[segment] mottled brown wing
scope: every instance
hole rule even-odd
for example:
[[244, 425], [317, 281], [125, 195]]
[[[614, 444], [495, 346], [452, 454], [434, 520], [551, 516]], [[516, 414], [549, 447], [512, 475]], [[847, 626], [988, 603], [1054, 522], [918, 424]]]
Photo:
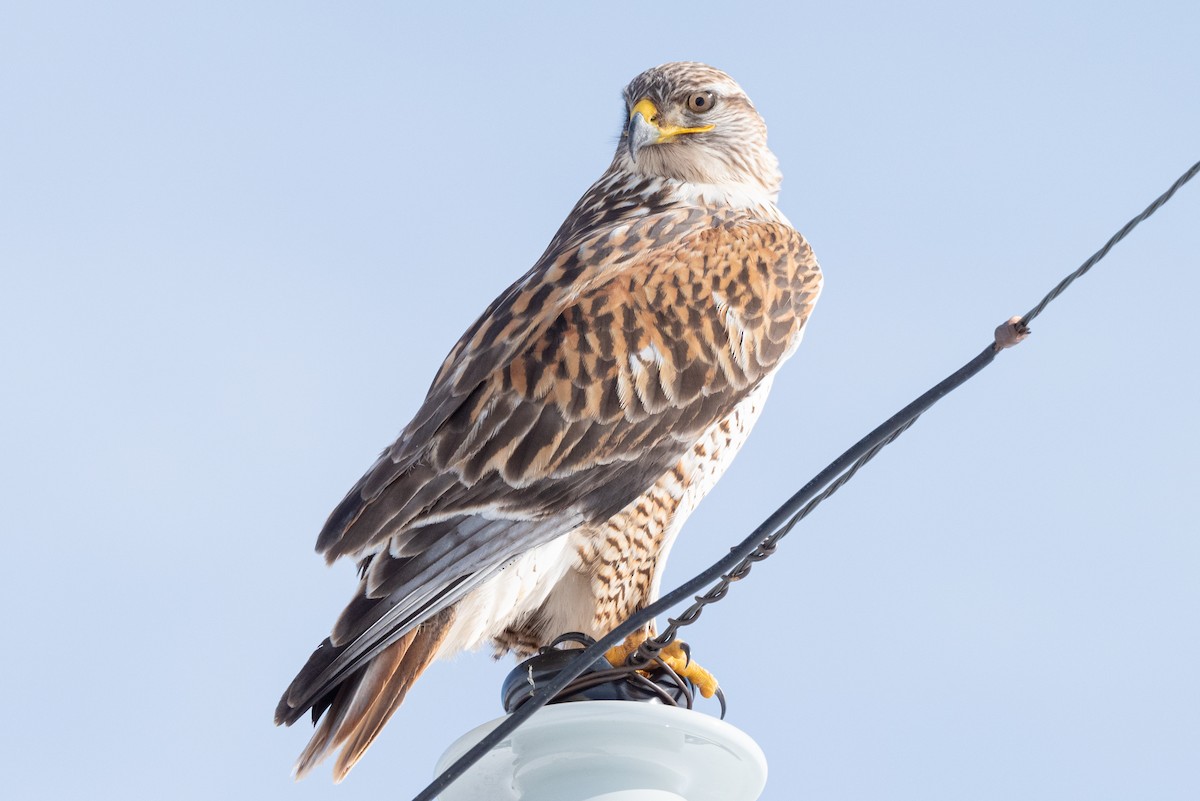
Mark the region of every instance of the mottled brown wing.
[[[345, 555], [364, 560], [364, 589], [340, 617], [331, 637], [285, 696], [286, 704], [301, 711], [332, 684], [427, 617], [444, 608], [512, 558], [585, 522], [603, 521], [627, 505], [669, 469], [709, 426], [724, 416], [791, 352], [820, 290], [820, 273], [809, 246], [797, 232], [783, 224], [746, 221], [720, 222], [679, 237], [674, 225], [649, 219], [589, 244], [550, 265], [539, 280], [518, 282], [467, 334], [448, 358], [416, 420], [331, 515], [317, 546], [330, 560]], [[641, 247], [665, 240], [673, 244]]]

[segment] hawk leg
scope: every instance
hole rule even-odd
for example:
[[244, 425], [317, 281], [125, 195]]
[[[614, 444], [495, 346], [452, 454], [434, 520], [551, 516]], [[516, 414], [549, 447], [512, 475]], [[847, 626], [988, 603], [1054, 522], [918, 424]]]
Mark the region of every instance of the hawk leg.
[[[658, 657], [680, 676], [688, 680], [695, 685], [703, 698], [712, 698], [718, 689], [718, 681], [712, 674], [691, 659], [688, 647], [682, 641], [675, 641], [659, 652]], [[611, 665], [618, 666], [624, 664], [630, 655], [634, 653], [649, 636], [649, 632], [643, 629], [627, 638], [623, 644], [613, 647], [604, 655]]]

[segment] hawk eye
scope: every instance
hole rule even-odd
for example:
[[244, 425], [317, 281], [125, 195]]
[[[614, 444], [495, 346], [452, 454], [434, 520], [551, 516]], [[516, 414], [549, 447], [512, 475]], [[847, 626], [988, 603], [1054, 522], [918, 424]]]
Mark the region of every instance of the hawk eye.
[[697, 92], [688, 96], [687, 101], [687, 106], [689, 110], [695, 113], [706, 113], [715, 105], [716, 97], [713, 92], [706, 91], [704, 92]]

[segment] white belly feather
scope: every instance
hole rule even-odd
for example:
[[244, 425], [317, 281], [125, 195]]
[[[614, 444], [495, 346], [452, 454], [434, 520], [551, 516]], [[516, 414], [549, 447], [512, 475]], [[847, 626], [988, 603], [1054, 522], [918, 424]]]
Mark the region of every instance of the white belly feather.
[[[547, 639], [571, 631], [581, 631], [598, 637], [607, 632], [596, 627], [598, 597], [594, 577], [584, 570], [580, 553], [595, 547], [595, 539], [605, 537], [605, 525], [631, 525], [629, 512], [640, 502], [640, 497], [606, 524], [582, 526], [550, 542], [526, 552], [458, 603], [453, 627], [439, 651], [441, 658], [486, 644], [510, 626], [518, 623], [540, 609], [545, 619], [544, 632]], [[770, 376], [736, 406], [727, 418], [712, 425], [685, 454], [677, 467], [662, 477], [652, 491], [664, 492], [676, 502], [663, 531], [647, 532], [647, 539], [660, 539], [649, 595], [639, 606], [659, 597], [661, 577], [670, 548], [689, 515], [723, 475], [746, 440], [760, 414], [771, 385]]]

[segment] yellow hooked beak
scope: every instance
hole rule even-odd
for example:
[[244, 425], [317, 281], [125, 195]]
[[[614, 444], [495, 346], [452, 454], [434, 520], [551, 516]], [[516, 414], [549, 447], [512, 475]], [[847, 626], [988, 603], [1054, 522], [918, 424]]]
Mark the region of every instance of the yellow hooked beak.
[[660, 125], [658, 109], [650, 99], [644, 98], [636, 103], [631, 110], [627, 133], [630, 156], [636, 161], [638, 151], [646, 145], [670, 142], [679, 135], [705, 132], [714, 129], [714, 124], [688, 128], [672, 125]]

